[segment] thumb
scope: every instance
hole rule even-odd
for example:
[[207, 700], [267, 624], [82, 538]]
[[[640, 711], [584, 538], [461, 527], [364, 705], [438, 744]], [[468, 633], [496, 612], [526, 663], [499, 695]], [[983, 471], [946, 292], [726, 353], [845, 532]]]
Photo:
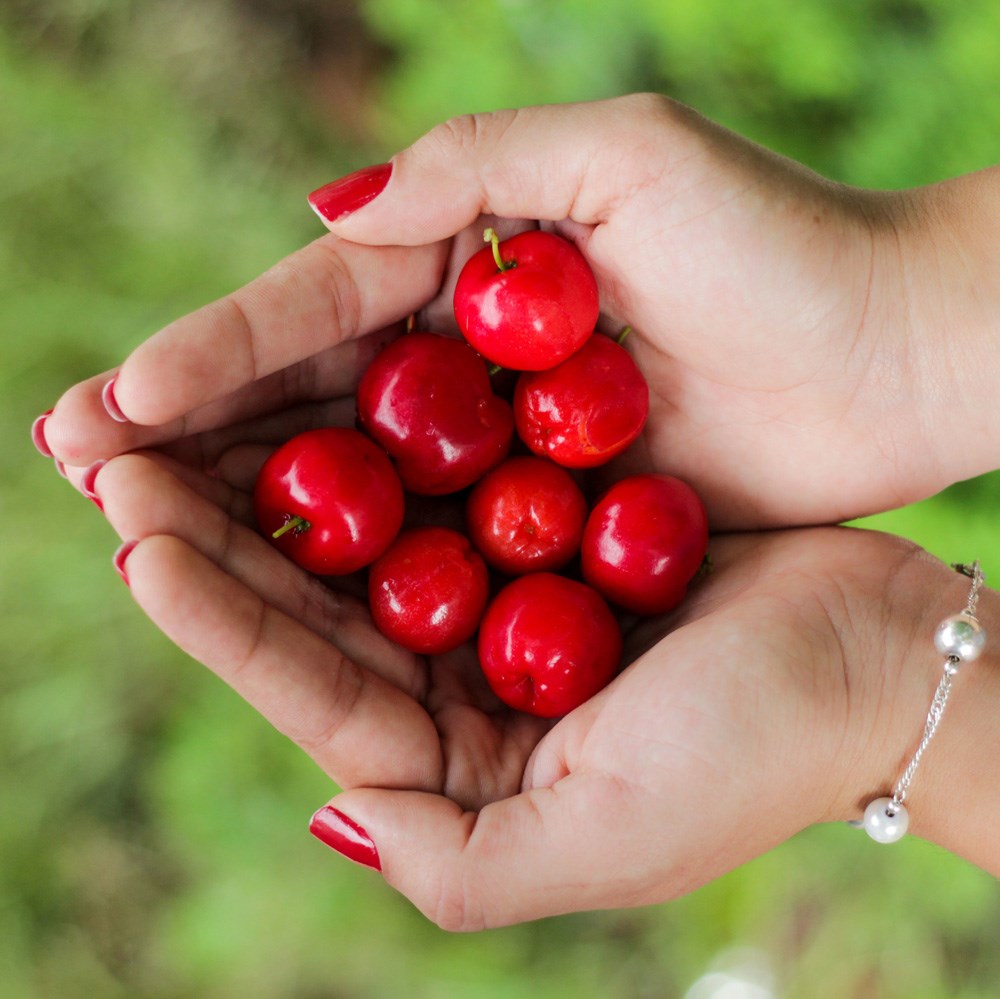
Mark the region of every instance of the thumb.
[[606, 776], [569, 775], [549, 788], [535, 788], [470, 813], [446, 797], [424, 792], [352, 788], [313, 815], [309, 831], [338, 852], [382, 872], [387, 881], [441, 928], [452, 931], [471, 931], [521, 922], [561, 913], [653, 901], [644, 894], [656, 886], [645, 883], [650, 876], [649, 837], [636, 837], [636, 843], [625, 842], [637, 825], [624, 819], [629, 793], [622, 783]]
[[420, 245], [451, 237], [473, 223], [481, 215], [556, 221], [570, 219], [587, 225], [603, 221], [622, 198], [664, 172], [664, 144], [656, 141], [679, 106], [657, 95], [636, 95], [600, 102], [544, 106], [468, 115], [440, 124], [386, 164], [361, 171], [327, 185], [310, 195], [310, 204], [331, 231], [350, 241], [378, 245]]

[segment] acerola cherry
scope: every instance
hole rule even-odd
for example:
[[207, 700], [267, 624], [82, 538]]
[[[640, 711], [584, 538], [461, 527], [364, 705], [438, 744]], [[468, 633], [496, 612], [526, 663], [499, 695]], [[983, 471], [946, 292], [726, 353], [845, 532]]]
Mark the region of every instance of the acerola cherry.
[[608, 489], [593, 507], [585, 527], [581, 547], [581, 567], [584, 578], [613, 603], [640, 614], [657, 614], [673, 609], [684, 596], [689, 582], [702, 563], [707, 548], [708, 534], [706, 513], [700, 499], [691, 487], [677, 478], [660, 474], [644, 474], [623, 479]]
[[579, 250], [570, 242], [554, 234], [537, 230], [525, 231], [499, 243], [491, 229], [485, 233], [493, 245], [480, 250], [467, 261], [459, 275], [454, 296], [455, 317], [464, 336], [484, 357], [504, 368], [535, 371], [552, 367], [580, 348], [594, 330], [599, 313], [598, 288], [591, 268]]
[[510, 404], [494, 395], [484, 360], [463, 340], [428, 332], [414, 332], [398, 338], [373, 359], [362, 377], [357, 390], [357, 407], [360, 424], [392, 457], [404, 487], [413, 492], [426, 495], [442, 495], [468, 487], [507, 455], [513, 433], [513, 419]]
[[565, 714], [586, 701], [608, 683], [616, 671], [622, 652], [622, 636], [617, 622], [603, 598], [586, 584], [555, 574], [542, 572], [519, 577], [502, 589], [487, 609], [481, 624], [478, 643], [479, 660], [489, 684], [499, 698], [511, 707], [542, 717], [554, 717]]
[[471, 638], [479, 624], [488, 598], [488, 574], [484, 561], [466, 538], [456, 531], [439, 527], [424, 527], [402, 532], [391, 546], [372, 566], [369, 573], [369, 601], [374, 623], [381, 633], [411, 651], [423, 654], [439, 654], [450, 651]]
[[645, 379], [626, 350], [607, 336], [595, 334], [577, 352], [549, 371], [523, 373], [517, 383], [514, 399], [515, 424], [519, 435], [532, 451], [570, 468], [587, 468], [602, 464], [619, 454], [637, 438], [645, 424], [648, 411], [648, 389]]
[[467, 511], [467, 526], [471, 540], [490, 565], [510, 575], [562, 568], [577, 552], [587, 514], [587, 504], [579, 487], [565, 470], [545, 459], [525, 456], [510, 458], [487, 474], [474, 488], [469, 497]]
[[400, 529], [404, 512], [403, 489], [388, 457], [371, 441], [356, 430], [344, 428], [324, 428], [304, 432], [289, 440], [270, 456], [258, 474], [253, 497], [255, 513], [260, 528], [277, 548], [308, 571], [325, 576], [352, 573], [373, 561], [386, 550]]

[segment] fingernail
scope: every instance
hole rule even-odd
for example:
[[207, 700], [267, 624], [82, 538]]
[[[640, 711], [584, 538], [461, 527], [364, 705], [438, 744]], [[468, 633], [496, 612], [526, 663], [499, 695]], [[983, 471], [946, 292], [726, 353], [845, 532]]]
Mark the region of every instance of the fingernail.
[[121, 409], [115, 397], [115, 385], [118, 377], [116, 374], [106, 383], [102, 391], [102, 400], [107, 411], [111, 418], [117, 422], [124, 423], [130, 422]]
[[47, 443], [44, 430], [46, 421], [54, 410], [50, 409], [35, 419], [31, 428], [31, 436], [33, 444], [42, 456], [49, 458], [53, 457], [53, 454]]
[[325, 221], [334, 222], [342, 219], [367, 204], [382, 192], [389, 180], [392, 170], [392, 164], [387, 163], [365, 168], [323, 186], [310, 194], [308, 200], [314, 211]]
[[55, 468], [58, 474], [65, 479], [69, 477], [68, 476], [64, 463], [55, 458], [54, 462]]
[[108, 462], [105, 460], [99, 460], [88, 467], [83, 474], [80, 483], [80, 488], [83, 495], [94, 502], [103, 513], [104, 509], [103, 503], [96, 491], [96, 478], [99, 471]]
[[352, 860], [381, 872], [381, 862], [375, 845], [364, 829], [344, 814], [331, 806], [324, 806], [313, 815], [310, 824], [310, 832], [323, 843]]
[[115, 551], [113, 558], [113, 566], [126, 585], [131, 585], [126, 571], [125, 564], [128, 557], [137, 545], [138, 541], [132, 540], [124, 543]]

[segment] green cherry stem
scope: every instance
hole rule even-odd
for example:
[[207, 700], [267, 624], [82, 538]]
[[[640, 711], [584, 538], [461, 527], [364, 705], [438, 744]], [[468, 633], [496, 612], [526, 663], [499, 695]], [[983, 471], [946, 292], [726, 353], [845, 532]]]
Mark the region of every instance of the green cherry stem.
[[489, 227], [484, 230], [484, 242], [491, 243], [493, 256], [497, 267], [501, 273], [516, 266], [516, 261], [504, 262], [500, 254], [499, 247], [499, 238], [492, 227]]
[[302, 517], [297, 515], [292, 517], [270, 536], [274, 539], [278, 539], [286, 533], [290, 531], [295, 531], [295, 533], [302, 533], [310, 528], [311, 524]]
[[616, 340], [617, 344], [622, 345], [628, 336], [632, 331], [632, 326], [626, 325], [621, 331]]

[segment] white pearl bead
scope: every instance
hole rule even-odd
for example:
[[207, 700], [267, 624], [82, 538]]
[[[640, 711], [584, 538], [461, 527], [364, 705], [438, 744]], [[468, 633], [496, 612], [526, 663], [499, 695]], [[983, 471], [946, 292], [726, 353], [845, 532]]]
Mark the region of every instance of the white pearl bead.
[[943, 655], [956, 657], [963, 662], [969, 662], [977, 658], [985, 646], [986, 632], [977, 619], [964, 612], [947, 618], [938, 625], [934, 639], [936, 649]]
[[869, 837], [880, 843], [895, 843], [904, 836], [908, 830], [909, 818], [906, 808], [900, 804], [893, 805], [894, 813], [891, 817], [888, 813], [888, 809], [893, 800], [889, 797], [881, 797], [870, 802], [865, 811], [863, 822], [864, 828]]

